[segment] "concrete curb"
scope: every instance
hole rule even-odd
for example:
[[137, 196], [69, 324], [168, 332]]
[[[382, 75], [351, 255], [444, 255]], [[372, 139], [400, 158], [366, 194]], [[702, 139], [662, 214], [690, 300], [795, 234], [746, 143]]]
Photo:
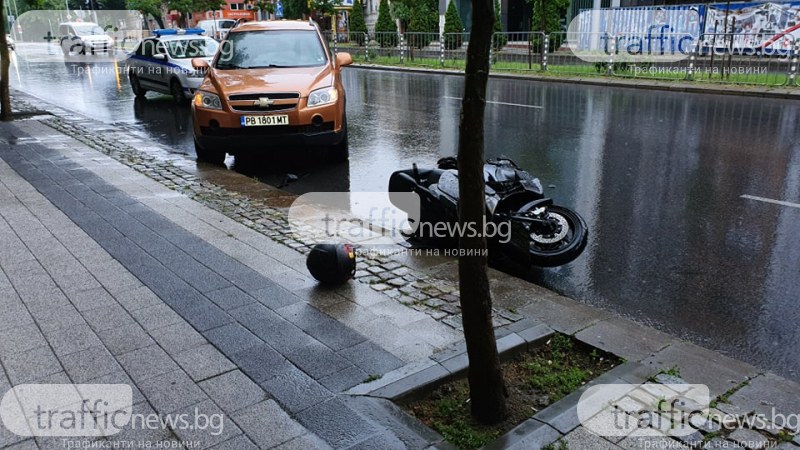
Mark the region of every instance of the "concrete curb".
[[[530, 81], [588, 85], [653, 90], [673, 92], [725, 95], [733, 95], [753, 97], [779, 99], [800, 100], [800, 88], [785, 88], [781, 87], [767, 88], [752, 86], [747, 86], [727, 88], [685, 83], [674, 83], [645, 80], [635, 81], [617, 78], [595, 77], [574, 77], [544, 76], [508, 73], [495, 73], [490, 73], [490, 78]], [[352, 66], [361, 69], [373, 69], [411, 73], [457, 75], [463, 75], [463, 71], [447, 69], [430, 69], [418, 67], [405, 67], [365, 64], [358, 63]]]
[[[636, 362], [625, 362], [594, 379], [582, 387], [537, 413], [485, 447], [494, 450], [517, 448], [542, 448], [581, 426], [577, 414], [577, 405], [583, 393], [592, 386], [600, 384], [619, 383], [641, 384], [657, 372], [653, 369]], [[468, 368], [468, 361], [464, 344], [460, 343], [435, 355], [427, 362], [408, 365], [387, 374], [381, 379], [352, 388], [343, 394], [396, 401], [417, 397], [444, 383], [464, 377]], [[497, 339], [497, 345], [501, 360], [507, 360], [519, 353], [539, 347], [556, 332], [543, 324], [529, 319], [497, 330], [503, 336]], [[407, 416], [407, 420], [420, 424], [416, 419], [396, 407], [397, 411]]]
[[[465, 375], [468, 365], [465, 342], [461, 342], [434, 355], [428, 360], [407, 365], [386, 374], [380, 379], [351, 388], [344, 394], [378, 397], [396, 401], [421, 394], [437, 385]], [[519, 353], [540, 346], [542, 342], [554, 334], [554, 330], [537, 321], [527, 320], [497, 330], [497, 334], [501, 336], [497, 340], [498, 352], [503, 360], [507, 360]]]

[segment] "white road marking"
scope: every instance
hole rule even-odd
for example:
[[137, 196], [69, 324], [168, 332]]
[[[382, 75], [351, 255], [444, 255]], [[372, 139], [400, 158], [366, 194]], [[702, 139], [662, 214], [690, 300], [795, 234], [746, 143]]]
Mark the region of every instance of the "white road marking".
[[755, 196], [744, 194], [739, 197], [742, 198], [754, 200], [769, 203], [785, 206], [789, 207], [800, 208], [800, 204], [784, 201]]
[[[521, 107], [537, 109], [543, 109], [543, 106], [531, 105], [520, 104], [503, 102], [491, 101], [486, 101], [486, 103], [492, 104]], [[445, 96], [444, 99], [459, 100], [463, 100], [459, 97]]]

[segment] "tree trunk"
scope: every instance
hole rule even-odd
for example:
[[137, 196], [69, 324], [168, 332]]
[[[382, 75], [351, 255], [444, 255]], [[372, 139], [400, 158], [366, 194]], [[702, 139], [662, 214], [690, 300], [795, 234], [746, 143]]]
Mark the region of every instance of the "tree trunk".
[[[488, 256], [486, 238], [482, 235], [470, 236], [465, 233], [460, 238], [460, 248], [465, 254], [459, 257], [460, 300], [462, 309], [462, 318], [469, 362], [469, 380], [472, 416], [480, 423], [489, 424], [504, 420], [506, 413], [505, 396], [506, 392], [499, 361], [491, 315], [491, 299], [487, 271]], [[467, 53], [464, 93], [460, 120], [458, 161], [459, 175], [459, 219], [462, 224], [476, 224], [476, 230], [482, 231], [485, 218], [485, 205], [483, 171], [484, 121], [485, 97], [489, 68], [489, 56], [494, 19], [493, 0], [472, 0], [472, 26]]]
[[160, 29], [165, 29], [166, 27], [164, 23], [163, 18], [160, 16], [153, 16], [158, 25]]
[[10, 58], [6, 34], [7, 21], [4, 12], [6, 11], [4, 0], [0, 0], [0, 9], [3, 13], [0, 22], [0, 112], [0, 121], [12, 121], [12, 115], [10, 98], [9, 77], [9, 72]]
[[540, 26], [543, 32], [544, 32], [546, 36], [548, 33], [546, 19], [546, 15], [545, 0], [540, 0], [539, 5], [540, 3]]

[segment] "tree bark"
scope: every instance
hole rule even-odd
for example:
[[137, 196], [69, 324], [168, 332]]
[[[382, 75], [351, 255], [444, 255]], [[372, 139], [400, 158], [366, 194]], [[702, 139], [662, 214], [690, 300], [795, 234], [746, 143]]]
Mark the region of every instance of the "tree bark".
[[[472, 416], [480, 423], [489, 424], [504, 420], [506, 413], [506, 390], [500, 366], [491, 314], [491, 297], [487, 272], [488, 260], [486, 239], [483, 233], [473, 236], [464, 233], [460, 238], [460, 249], [466, 253], [459, 257], [459, 279], [463, 326], [469, 361], [469, 380]], [[477, 230], [482, 231], [485, 218], [485, 202], [483, 173], [484, 121], [485, 97], [489, 68], [489, 56], [494, 20], [493, 0], [472, 0], [472, 26], [467, 53], [464, 93], [460, 120], [458, 161], [459, 175], [459, 221], [464, 224], [474, 224]]]
[[2, 11], [2, 20], [0, 20], [0, 121], [9, 121], [13, 120], [10, 99], [9, 74], [10, 58], [6, 34], [6, 30], [7, 22], [5, 14], [5, 4], [4, 0], [0, 0], [0, 11]]

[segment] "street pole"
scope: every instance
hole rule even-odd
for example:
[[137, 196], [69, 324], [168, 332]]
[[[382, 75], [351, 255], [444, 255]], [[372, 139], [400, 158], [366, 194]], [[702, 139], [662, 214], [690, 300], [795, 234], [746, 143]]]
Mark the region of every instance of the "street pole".
[[548, 60], [549, 46], [549, 35], [545, 32], [543, 49], [542, 50], [542, 54], [541, 63], [540, 67], [542, 71], [547, 71]]
[[[726, 6], [726, 10], [724, 18], [723, 33], [724, 40], [723, 43], [723, 47], [727, 47], [728, 31], [728, 19], [730, 11], [730, 0], [727, 0]], [[722, 68], [721, 79], [725, 77], [724, 71], [725, 69], [724, 55], [722, 55], [720, 67]]]
[[789, 72], [787, 83], [790, 86], [794, 86], [798, 85], [797, 79], [798, 69], [798, 56], [800, 53], [800, 41], [795, 41], [791, 49], [791, 54]]
[[[17, 33], [17, 27], [14, 27], [12, 23], [12, 32], [18, 41], [22, 41], [21, 31]], [[19, 16], [17, 7], [16, 0], [13, 0], [15, 23], [17, 19], [18, 20]]]

